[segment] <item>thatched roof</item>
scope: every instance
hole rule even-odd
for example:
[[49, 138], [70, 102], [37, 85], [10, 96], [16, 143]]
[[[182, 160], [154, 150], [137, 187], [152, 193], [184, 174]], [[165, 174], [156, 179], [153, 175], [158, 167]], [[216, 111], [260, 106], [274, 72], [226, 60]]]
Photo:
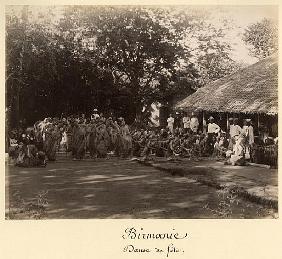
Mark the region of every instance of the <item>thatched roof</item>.
[[278, 55], [275, 54], [260, 61], [254, 64], [213, 82], [199, 89], [193, 94], [177, 103], [176, 108], [201, 110], [215, 112], [253, 113], [278, 114]]

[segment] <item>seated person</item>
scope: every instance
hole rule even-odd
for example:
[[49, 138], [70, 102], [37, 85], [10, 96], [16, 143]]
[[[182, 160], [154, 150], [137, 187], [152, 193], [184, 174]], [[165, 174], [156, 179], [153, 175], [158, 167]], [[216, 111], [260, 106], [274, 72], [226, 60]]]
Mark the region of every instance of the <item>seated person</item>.
[[16, 159], [17, 155], [18, 157], [18, 152], [19, 148], [18, 141], [16, 135], [16, 134], [13, 130], [10, 135], [9, 142], [9, 147], [8, 149], [9, 157], [13, 159]]
[[215, 142], [213, 156], [218, 157], [225, 157], [226, 153], [228, 149], [229, 144], [225, 133], [221, 133], [219, 137], [217, 137], [216, 144]]
[[18, 155], [16, 159], [16, 166], [23, 167], [45, 167], [46, 165], [46, 157], [44, 152], [42, 151], [38, 151], [38, 150], [34, 144], [29, 144], [27, 139], [24, 143], [20, 143], [19, 147], [19, 151]]
[[225, 164], [238, 165], [244, 165], [245, 163], [245, 158], [244, 151], [245, 143], [246, 139], [244, 134], [239, 135], [241, 136], [236, 136], [235, 138], [236, 142], [233, 148], [233, 150], [232, 152], [228, 150], [226, 153], [226, 157], [229, 157], [227, 163]]

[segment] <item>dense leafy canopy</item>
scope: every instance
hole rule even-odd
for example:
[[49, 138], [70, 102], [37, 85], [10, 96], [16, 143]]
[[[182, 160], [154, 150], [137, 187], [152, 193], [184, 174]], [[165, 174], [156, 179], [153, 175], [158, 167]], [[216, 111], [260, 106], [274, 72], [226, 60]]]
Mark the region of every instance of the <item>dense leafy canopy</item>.
[[276, 24], [272, 20], [268, 19], [263, 19], [262, 21], [251, 25], [247, 28], [244, 34], [244, 40], [247, 44], [251, 45], [251, 47], [250, 51], [252, 55], [260, 59], [268, 56], [278, 51], [278, 28]]
[[157, 102], [164, 103], [171, 103], [175, 97], [185, 93], [191, 93], [196, 89], [209, 81], [217, 79], [237, 69], [235, 62], [229, 57], [230, 45], [221, 40], [224, 36], [224, 28], [219, 29], [213, 28], [211, 24], [207, 24], [205, 16], [187, 12], [170, 7], [162, 8], [150, 7], [87, 7], [70, 7], [62, 9], [59, 19], [55, 20], [56, 8], [48, 8], [48, 12], [32, 19], [31, 10], [26, 7], [21, 11], [21, 15], [7, 13], [6, 42], [6, 72], [7, 106], [11, 111], [11, 120], [15, 123], [19, 120], [24, 118], [30, 123], [47, 116], [61, 116], [62, 114], [85, 113], [89, 114], [94, 107], [105, 113], [112, 113], [116, 116], [127, 115], [126, 120], [131, 123], [136, 117], [146, 119], [152, 104]]

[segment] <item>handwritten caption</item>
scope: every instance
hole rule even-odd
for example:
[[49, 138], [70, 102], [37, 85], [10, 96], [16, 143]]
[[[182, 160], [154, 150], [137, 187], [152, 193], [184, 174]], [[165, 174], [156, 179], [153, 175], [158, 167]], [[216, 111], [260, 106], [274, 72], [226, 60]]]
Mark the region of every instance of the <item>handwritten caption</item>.
[[[183, 240], [189, 238], [188, 233], [179, 233], [173, 228], [171, 232], [161, 233], [145, 233], [144, 228], [137, 229], [134, 227], [129, 227], [131, 228], [126, 228], [122, 237], [123, 239], [132, 241], [131, 243], [126, 245], [123, 249], [123, 252], [128, 253], [134, 254], [134, 253], [138, 254], [155, 253], [168, 257], [173, 254], [182, 254], [185, 252], [183, 248], [177, 246], [177, 240]], [[159, 247], [149, 247], [150, 244], [142, 247], [136, 245], [136, 244], [132, 242], [138, 240], [155, 240], [170, 241], [166, 242]]]

